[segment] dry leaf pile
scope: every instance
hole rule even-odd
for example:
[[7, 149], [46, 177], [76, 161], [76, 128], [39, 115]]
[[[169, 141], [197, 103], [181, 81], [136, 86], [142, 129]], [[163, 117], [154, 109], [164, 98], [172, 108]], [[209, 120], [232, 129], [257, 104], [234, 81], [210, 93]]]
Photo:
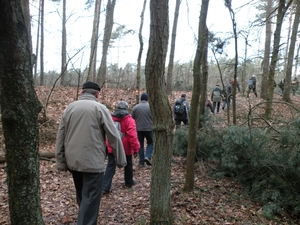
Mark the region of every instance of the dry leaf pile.
[[[195, 188], [193, 192], [189, 193], [182, 191], [185, 180], [185, 159], [174, 156], [172, 161], [171, 182], [171, 201], [175, 225], [218, 224], [268, 224], [272, 225], [279, 224], [300, 224], [295, 218], [290, 218], [287, 213], [283, 212], [284, 215], [273, 220], [268, 220], [262, 216], [262, 205], [244, 197], [242, 193], [242, 187], [229, 179], [215, 180], [207, 176], [205, 163], [197, 162], [195, 166]], [[134, 178], [138, 183], [130, 189], [123, 186], [124, 180], [122, 169], [117, 169], [113, 182], [112, 192], [102, 197], [99, 216], [97, 224], [114, 225], [150, 224], [150, 199], [151, 167], [139, 167], [136, 158], [134, 164]], [[40, 160], [40, 181], [41, 201], [43, 216], [46, 225], [60, 225], [64, 224], [75, 225], [78, 207], [76, 203], [75, 191], [71, 175], [67, 172], [57, 172], [54, 161], [48, 160]], [[40, 151], [49, 152], [54, 152], [56, 132], [61, 114], [68, 104], [76, 99], [76, 88], [71, 87], [67, 88], [56, 88], [52, 94], [47, 109], [47, 121], [40, 116], [41, 134]], [[135, 103], [135, 93], [130, 90], [122, 90], [104, 89], [99, 100], [113, 110], [118, 100], [123, 99], [127, 100], [131, 108]], [[9, 225], [9, 215], [5, 168], [5, 164], [1, 164], [0, 173], [0, 225]], [[262, 99], [251, 97], [247, 99], [242, 97], [238, 94], [237, 98], [238, 112], [247, 115], [250, 106], [259, 103]], [[45, 104], [50, 88], [46, 87], [37, 87], [37, 93], [41, 102]], [[280, 114], [294, 116], [292, 110], [282, 104], [278, 104], [276, 110]], [[171, 103], [181, 96], [181, 92], [175, 92], [170, 99]], [[226, 114], [224, 110], [219, 114], [214, 117], [220, 117], [226, 122]], [[293, 101], [297, 103], [300, 98], [292, 96]], [[191, 93], [187, 93], [187, 99], [191, 100]], [[244, 117], [239, 117], [241, 124]], [[255, 112], [263, 109], [257, 108]]]

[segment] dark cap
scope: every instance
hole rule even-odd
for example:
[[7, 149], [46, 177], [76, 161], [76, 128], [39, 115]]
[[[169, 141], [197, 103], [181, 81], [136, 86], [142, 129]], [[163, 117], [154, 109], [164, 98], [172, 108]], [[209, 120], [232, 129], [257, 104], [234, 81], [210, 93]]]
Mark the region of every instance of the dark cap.
[[186, 98], [186, 94], [182, 94], [181, 96], [182, 98]]
[[148, 101], [148, 95], [146, 93], [142, 93], [141, 97], [141, 101], [142, 100]]
[[83, 84], [82, 89], [93, 89], [99, 91], [100, 91], [100, 86], [96, 83], [89, 81], [87, 81], [87, 82]]

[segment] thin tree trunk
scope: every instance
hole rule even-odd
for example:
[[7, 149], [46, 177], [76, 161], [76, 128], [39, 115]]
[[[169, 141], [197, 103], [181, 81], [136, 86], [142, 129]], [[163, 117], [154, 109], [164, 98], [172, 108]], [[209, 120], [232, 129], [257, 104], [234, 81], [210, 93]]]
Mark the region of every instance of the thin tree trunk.
[[274, 76], [278, 59], [280, 43], [280, 37], [284, 15], [286, 11], [292, 2], [292, 0], [290, 0], [285, 6], [285, 0], [279, 0], [277, 12], [276, 28], [274, 34], [274, 38], [273, 49], [270, 66], [268, 81], [268, 90], [265, 108], [265, 116], [268, 120], [269, 119], [271, 118], [272, 110], [272, 106], [274, 87]]
[[172, 91], [173, 71], [174, 60], [175, 46], [177, 29], [177, 25], [178, 21], [180, 4], [181, 4], [181, 0], [176, 0], [176, 5], [174, 15], [173, 27], [172, 32], [171, 46], [170, 51], [168, 68], [167, 75], [167, 94], [170, 95], [171, 95]]
[[[299, 60], [300, 45], [300, 42], [298, 42], [297, 52], [295, 58], [294, 74], [294, 76], [297, 76], [297, 71]], [[300, 39], [299, 35], [298, 38], [299, 39]]]
[[300, 9], [300, 0], [297, 0], [296, 10], [293, 23], [290, 44], [288, 55], [286, 71], [286, 76], [284, 91], [283, 96], [283, 100], [289, 102], [291, 101], [290, 96], [290, 86], [291, 82], [292, 70], [294, 58], [294, 54], [296, 42], [298, 27], [299, 23]]
[[142, 34], [142, 30], [144, 22], [144, 16], [147, 0], [144, 0], [143, 7], [141, 14], [141, 19], [139, 31], [139, 40], [140, 46], [137, 61], [137, 73], [136, 90], [136, 103], [140, 102], [139, 101], [140, 91], [141, 71], [141, 61], [143, 49], [144, 44]]
[[263, 67], [262, 81], [261, 88], [261, 92], [260, 97], [264, 99], [266, 99], [267, 95], [267, 91], [268, 89], [266, 88], [268, 84], [268, 77], [270, 61], [270, 54], [271, 48], [270, 50], [271, 44], [272, 24], [272, 19], [271, 15], [272, 11], [273, 0], [267, 0], [266, 16], [266, 20], [265, 37], [266, 35], [264, 52]]
[[[2, 95], [1, 96], [1, 118], [4, 134], [7, 167], [7, 183], [9, 200], [10, 220], [10, 225], [44, 225], [40, 201], [39, 172], [39, 159], [38, 154], [39, 142], [38, 115], [41, 109], [41, 105], [38, 99], [34, 89], [32, 73], [31, 50], [31, 36], [26, 25], [25, 18], [20, 1], [14, 0], [0, 1], [0, 79]], [[28, 2], [22, 6], [29, 10]]]
[[62, 26], [62, 50], [61, 55], [62, 53], [61, 64], [61, 84], [62, 86], [66, 86], [66, 76], [67, 72], [66, 55], [66, 50], [67, 40], [66, 35], [67, 37], [66, 30], [66, 0], [63, 0], [63, 9]]
[[44, 4], [45, 0], [41, 0], [41, 20], [40, 24], [41, 28], [41, 37], [40, 60], [40, 86], [43, 86], [44, 84]]
[[196, 152], [196, 137], [198, 121], [197, 122], [198, 114], [198, 109], [200, 93], [200, 88], [201, 82], [200, 84], [201, 70], [201, 62], [206, 61], [202, 58], [206, 55], [207, 48], [206, 44], [208, 39], [208, 31], [206, 26], [206, 22], [208, 10], [209, 0], [202, 0], [201, 8], [200, 13], [199, 19], [198, 34], [198, 44], [196, 53], [194, 61], [193, 74], [194, 80], [193, 85], [193, 89], [191, 103], [191, 109], [189, 117], [190, 119], [189, 123], [188, 140], [187, 158], [186, 167], [186, 172], [184, 188], [185, 191], [189, 191], [193, 190], [194, 186], [194, 178], [195, 168], [194, 168]]
[[97, 76], [97, 82], [102, 88], [104, 85], [106, 80], [106, 76], [107, 64], [106, 66], [107, 60], [107, 54], [109, 46], [111, 36], [114, 20], [114, 10], [116, 2], [116, 0], [108, 0], [106, 11], [106, 16], [105, 25], [103, 42], [102, 57], [100, 67]]
[[149, 45], [146, 62], [145, 71], [147, 92], [149, 96], [149, 102], [151, 111], [153, 118], [153, 126], [154, 144], [155, 148], [153, 156], [153, 164], [151, 174], [150, 203], [150, 224], [155, 225], [159, 224], [164, 225], [169, 225], [173, 224], [170, 189], [172, 150], [174, 124], [173, 117], [167, 94], [166, 95], [165, 76], [165, 68], [169, 34], [169, 25], [168, 0], [150, 0], [150, 30]]
[[37, 33], [36, 50], [36, 62], [34, 66], [34, 83], [37, 84], [37, 61], [39, 53], [39, 48], [40, 32], [40, 27], [39, 23], [40, 24], [41, 15], [42, 1], [44, 0], [40, 0], [39, 3], [39, 7], [38, 20]]
[[101, 0], [96, 0], [95, 3], [94, 17], [93, 26], [92, 36], [91, 43], [91, 48], [89, 66], [87, 80], [88, 81], [95, 81], [96, 77], [96, 70], [97, 52], [98, 46], [99, 28], [100, 18], [101, 4]]

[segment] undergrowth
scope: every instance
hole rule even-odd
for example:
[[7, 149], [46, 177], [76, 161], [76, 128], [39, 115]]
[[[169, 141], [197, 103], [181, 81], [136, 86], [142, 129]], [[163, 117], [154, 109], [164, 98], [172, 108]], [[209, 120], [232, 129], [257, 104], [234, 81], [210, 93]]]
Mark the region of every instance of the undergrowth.
[[[264, 215], [268, 218], [272, 218], [276, 215], [280, 214], [282, 209], [286, 210], [298, 216], [300, 215], [300, 137], [300, 119], [296, 119], [283, 126], [272, 129], [263, 129], [244, 127], [232, 126], [220, 129], [216, 129], [209, 124], [197, 132], [197, 148], [196, 150], [198, 159], [205, 160], [209, 162], [217, 162], [217, 168], [212, 169], [210, 174], [216, 178], [225, 177], [230, 177], [243, 185], [245, 194], [255, 200], [263, 203]], [[182, 156], [186, 156], [186, 152], [188, 141], [188, 129], [187, 127], [176, 130], [173, 144], [174, 154]]]

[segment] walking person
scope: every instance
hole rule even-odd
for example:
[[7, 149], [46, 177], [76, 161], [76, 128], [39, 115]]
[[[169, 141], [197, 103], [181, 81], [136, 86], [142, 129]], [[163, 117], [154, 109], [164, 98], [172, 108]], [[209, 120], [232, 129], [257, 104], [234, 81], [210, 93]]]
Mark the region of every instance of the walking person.
[[252, 90], [257, 98], [257, 95], [258, 97], [256, 90], [256, 83], [257, 83], [256, 79], [256, 75], [252, 75], [252, 76], [248, 81], [248, 87], [247, 98], [249, 98], [250, 91]]
[[[127, 101], [120, 101], [117, 106], [117, 108], [112, 115], [113, 122], [119, 123], [122, 142], [124, 149], [126, 157], [127, 164], [124, 169], [124, 183], [125, 187], [131, 187], [137, 183], [133, 178], [133, 155], [136, 156], [139, 151], [140, 145], [138, 140], [135, 121], [132, 117], [128, 112], [129, 107]], [[112, 184], [112, 180], [115, 174], [116, 166], [116, 162], [115, 157], [113, 154], [112, 148], [107, 141], [108, 157], [108, 162], [105, 173], [103, 182], [102, 191], [103, 194], [106, 194], [110, 192]]]
[[228, 82], [230, 83], [226, 84], [225, 89], [223, 93], [224, 93], [223, 104], [222, 103], [222, 108], [224, 111], [227, 103], [228, 107], [229, 108], [230, 108], [230, 104], [232, 97], [232, 82]]
[[63, 171], [69, 170], [72, 175], [76, 191], [77, 202], [79, 207], [77, 225], [96, 225], [99, 211], [102, 192], [102, 184], [105, 168], [105, 163], [106, 149], [105, 138], [106, 136], [112, 148], [112, 151], [116, 158], [117, 167], [122, 167], [126, 166], [126, 160], [122, 142], [112, 120], [109, 110], [102, 104], [97, 101], [100, 93], [100, 88], [98, 84], [88, 81], [82, 85], [82, 92], [79, 100], [71, 103], [63, 112], [58, 129], [56, 145], [56, 166], [58, 170]]
[[[139, 155], [139, 166], [145, 166], [145, 163], [149, 166], [153, 165], [152, 164], [151, 160], [152, 156], [153, 146], [153, 140], [152, 123], [153, 125], [152, 117], [149, 104], [148, 101], [148, 96], [146, 93], [142, 93], [139, 104], [135, 105], [133, 109], [131, 114], [134, 119], [135, 119], [138, 138], [140, 144]], [[144, 145], [144, 141], [146, 138], [146, 155], [145, 152]]]
[[213, 112], [214, 114], [217, 107], [217, 113], [220, 113], [220, 107], [221, 101], [223, 97], [222, 95], [222, 91], [219, 85], [217, 84], [215, 88], [213, 90], [211, 94], [211, 99], [213, 103]]
[[190, 108], [189, 102], [188, 102], [186, 98], [186, 94], [182, 94], [180, 99], [176, 100], [175, 102], [173, 112], [174, 110], [174, 117], [176, 129], [180, 127], [182, 122], [186, 125], [188, 125], [189, 116]]

